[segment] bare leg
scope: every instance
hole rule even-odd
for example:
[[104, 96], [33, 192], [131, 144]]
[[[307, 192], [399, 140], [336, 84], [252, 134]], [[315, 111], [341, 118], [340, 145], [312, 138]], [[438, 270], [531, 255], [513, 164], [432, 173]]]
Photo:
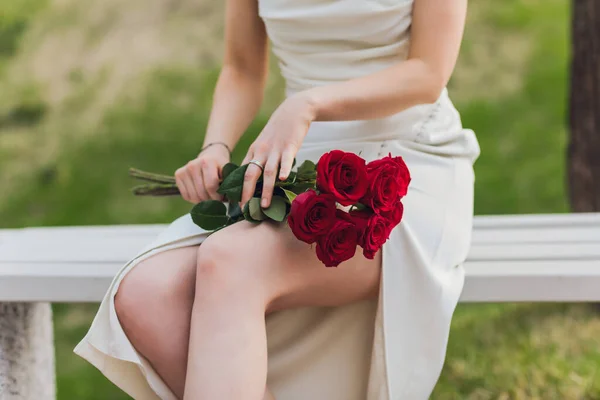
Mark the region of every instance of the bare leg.
[[370, 261], [360, 255], [336, 268], [326, 268], [318, 261], [312, 248], [294, 238], [287, 226], [265, 223], [258, 225], [241, 222], [216, 233], [204, 242], [197, 261], [196, 292], [192, 314], [187, 376], [184, 399], [261, 400], [264, 395], [267, 366], [266, 338], [264, 317], [265, 311], [303, 306], [340, 305], [374, 296], [378, 289], [381, 259]]
[[169, 387], [178, 397], [182, 399], [185, 380], [191, 311], [193, 301], [197, 247], [187, 247], [161, 253], [141, 262], [128, 273], [122, 281], [115, 299], [115, 306], [121, 324], [127, 336], [136, 349], [146, 358]]
[[[115, 300], [115, 304], [120, 322], [126, 334], [138, 352], [144, 356], [178, 398], [183, 398], [187, 364], [190, 321], [195, 285], [196, 265], [198, 246], [183, 248], [160, 253], [140, 263], [123, 279]], [[264, 400], [274, 400], [273, 396], [266, 390]]]

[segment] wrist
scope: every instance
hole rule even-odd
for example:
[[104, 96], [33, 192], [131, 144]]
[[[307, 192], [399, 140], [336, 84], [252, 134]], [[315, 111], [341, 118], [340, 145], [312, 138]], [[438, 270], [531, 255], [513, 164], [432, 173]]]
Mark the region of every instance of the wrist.
[[303, 113], [306, 117], [306, 119], [310, 122], [314, 121], [318, 119], [320, 106], [319, 96], [317, 91], [313, 89], [309, 89], [298, 93], [293, 96], [300, 102]]
[[214, 142], [209, 142], [205, 143], [201, 150], [200, 149], [199, 155], [203, 154], [207, 154], [207, 153], [216, 155], [225, 156], [228, 160], [231, 159], [231, 153], [232, 155], [231, 148], [227, 144], [223, 142], [216, 141]]

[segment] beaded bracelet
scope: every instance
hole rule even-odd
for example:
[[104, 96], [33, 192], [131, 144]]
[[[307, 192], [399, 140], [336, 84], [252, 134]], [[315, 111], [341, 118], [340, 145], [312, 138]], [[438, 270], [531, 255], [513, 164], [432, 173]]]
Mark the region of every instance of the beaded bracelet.
[[229, 154], [231, 158], [232, 152], [230, 148], [227, 144], [223, 142], [218, 141], [216, 142], [212, 142], [203, 147], [200, 152], [202, 152], [209, 147], [215, 145], [221, 145], [225, 147], [229, 153]]

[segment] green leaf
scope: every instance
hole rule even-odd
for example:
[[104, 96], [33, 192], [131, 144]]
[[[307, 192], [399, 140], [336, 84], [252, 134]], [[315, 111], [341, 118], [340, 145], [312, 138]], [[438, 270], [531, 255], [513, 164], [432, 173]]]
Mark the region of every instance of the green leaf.
[[239, 220], [239, 219], [243, 217], [243, 214], [238, 202], [230, 202], [228, 208], [228, 214], [230, 218], [231, 219], [235, 222]]
[[208, 201], [203, 201], [194, 206], [190, 212], [193, 222], [200, 227], [206, 230], [211, 231], [220, 228], [228, 222], [227, 209], [224, 203], [214, 200], [206, 200]]
[[273, 220], [278, 222], [282, 222], [285, 218], [287, 214], [287, 204], [286, 200], [282, 197], [277, 196], [273, 196], [271, 203], [269, 207], [262, 210], [266, 216]]
[[352, 206], [355, 210], [359, 210], [359, 211], [367, 209], [368, 207], [361, 203], [356, 203]]
[[286, 197], [289, 202], [289, 204], [291, 204], [297, 195], [297, 194], [289, 190], [282, 188], [283, 191]]
[[241, 201], [241, 198], [244, 181], [244, 177], [248, 164], [241, 166], [230, 172], [228, 176], [224, 180], [219, 187], [218, 193], [225, 195], [230, 202], [237, 202]]
[[260, 198], [256, 197], [254, 197], [250, 199], [249, 204], [249, 214], [253, 220], [257, 221], [261, 221], [265, 219], [266, 217], [261, 208], [260, 203]]
[[314, 182], [304, 182], [300, 183], [297, 183], [290, 188], [288, 189], [291, 191], [297, 194], [301, 194], [309, 189], [313, 189], [316, 187], [315, 186]]
[[245, 220], [252, 223], [258, 223], [261, 221], [255, 220], [254, 220], [250, 214], [250, 210], [249, 207], [250, 201], [248, 201], [244, 206], [243, 211], [243, 215]]
[[237, 164], [233, 163], [228, 163], [224, 165], [222, 169], [222, 175], [224, 181], [234, 170], [235, 170], [240, 167]]
[[310, 179], [314, 179], [316, 176], [316, 167], [315, 163], [309, 160], [305, 160], [298, 168], [297, 172], [298, 178], [299, 179], [305, 180]]
[[282, 181], [277, 181], [275, 184], [276, 187], [287, 187], [293, 185], [296, 181], [297, 173], [292, 171], [286, 180]]

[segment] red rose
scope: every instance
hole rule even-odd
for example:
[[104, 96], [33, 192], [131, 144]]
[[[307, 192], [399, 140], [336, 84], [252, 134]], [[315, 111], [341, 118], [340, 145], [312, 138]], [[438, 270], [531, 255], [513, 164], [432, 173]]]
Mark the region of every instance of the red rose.
[[403, 217], [404, 208], [402, 202], [398, 202], [392, 211], [381, 213], [381, 216], [387, 220], [388, 226], [388, 231], [389, 229], [388, 235], [401, 221]]
[[349, 214], [338, 209], [336, 213], [337, 218], [327, 234], [319, 238], [317, 242], [316, 253], [318, 259], [322, 261], [326, 267], [336, 267], [341, 263], [353, 257], [356, 251], [358, 235], [356, 228]]
[[321, 236], [327, 233], [336, 220], [336, 206], [334, 196], [323, 194], [318, 194], [313, 190], [309, 190], [300, 194], [293, 200], [287, 221], [294, 235], [300, 240], [307, 243], [313, 243]]
[[353, 153], [350, 153], [339, 150], [334, 150], [323, 155], [317, 163], [317, 176], [316, 183], [320, 192], [331, 194], [335, 197], [336, 201], [345, 206], [353, 205], [366, 194], [368, 185], [366, 166], [365, 160]]
[[397, 181], [392, 174], [382, 173], [380, 175], [374, 174], [369, 176], [369, 193], [360, 201], [375, 211], [380, 213], [384, 213], [392, 211], [395, 205], [400, 201], [399, 188]]
[[409, 171], [406, 165], [401, 157], [392, 157], [391, 154], [383, 158], [370, 162], [367, 167], [369, 186], [368, 192], [361, 201], [377, 212], [392, 212], [401, 198], [407, 193], [407, 189], [411, 179]]
[[364, 209], [362, 210], [354, 210], [349, 213], [349, 215], [352, 219], [358, 233], [358, 243], [361, 247], [363, 246], [364, 234], [366, 230], [369, 220], [374, 213], [371, 209]]
[[359, 233], [358, 243], [363, 249], [363, 255], [369, 259], [373, 259], [375, 255], [387, 240], [391, 231], [390, 227], [390, 221], [383, 216], [375, 213], [370, 210], [362, 210], [360, 211], [352, 211], [350, 214], [355, 222], [355, 224]]

